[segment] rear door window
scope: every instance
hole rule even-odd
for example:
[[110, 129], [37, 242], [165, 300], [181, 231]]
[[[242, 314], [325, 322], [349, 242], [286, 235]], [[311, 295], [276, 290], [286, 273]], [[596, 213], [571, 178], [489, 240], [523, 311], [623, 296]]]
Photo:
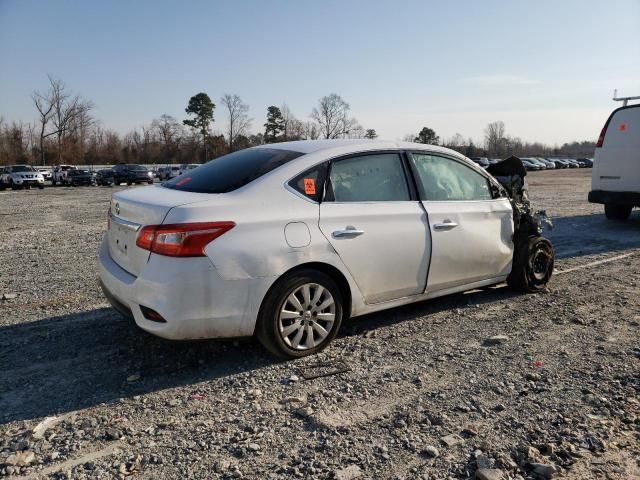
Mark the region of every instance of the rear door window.
[[227, 193], [244, 186], [271, 171], [303, 155], [303, 153], [287, 150], [264, 148], [255, 148], [243, 150], [226, 155], [210, 161], [173, 179], [163, 183], [163, 187], [184, 191], [204, 193]]
[[327, 194], [324, 201], [345, 202], [370, 202], [393, 201], [410, 201], [410, 195], [406, 177], [400, 155], [396, 153], [380, 153], [376, 154], [361, 155], [335, 161], [331, 166], [327, 187]]

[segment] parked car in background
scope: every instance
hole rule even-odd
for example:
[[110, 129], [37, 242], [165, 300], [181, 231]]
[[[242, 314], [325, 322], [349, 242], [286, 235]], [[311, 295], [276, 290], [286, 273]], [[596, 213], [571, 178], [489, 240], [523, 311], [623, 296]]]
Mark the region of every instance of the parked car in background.
[[158, 176], [159, 180], [164, 181], [173, 178], [177, 177], [180, 173], [180, 167], [176, 166], [166, 166], [158, 168]]
[[486, 169], [490, 164], [489, 160], [485, 157], [471, 157], [470, 159], [482, 168]]
[[67, 176], [63, 179], [63, 184], [69, 186], [90, 186], [94, 185], [94, 178], [93, 174], [90, 170], [84, 169], [72, 169], [67, 172]]
[[52, 177], [52, 170], [48, 167], [36, 167], [36, 170], [40, 172], [42, 175], [45, 181], [50, 181]]
[[127, 185], [146, 183], [151, 184], [153, 183], [153, 175], [147, 168], [141, 165], [133, 164], [118, 164], [113, 167], [114, 177], [114, 182], [117, 186], [122, 183], [127, 183]]
[[578, 162], [582, 168], [592, 168], [593, 166], [593, 160], [588, 158], [581, 158], [577, 159]]
[[15, 190], [36, 186], [42, 190], [44, 187], [44, 179], [42, 174], [29, 165], [12, 165], [10, 166], [5, 166], [2, 171], [0, 181], [0, 189], [11, 188]]
[[555, 163], [545, 158], [541, 157], [535, 157], [538, 161], [543, 163], [545, 165], [546, 169], [554, 169], [556, 168]]
[[640, 124], [640, 104], [622, 106], [613, 111], [607, 120], [601, 132], [596, 145], [592, 175], [592, 185], [588, 198], [589, 202], [603, 204], [607, 218], [615, 220], [626, 220], [634, 207], [640, 207], [640, 137], [637, 128]]
[[580, 168], [580, 166], [578, 162], [574, 159], [566, 159], [566, 161], [568, 164], [569, 168]]
[[269, 351], [284, 357], [300, 357], [321, 351], [336, 335], [343, 319], [505, 281], [519, 291], [539, 291], [545, 287], [553, 272], [553, 248], [542, 236], [539, 220], [520, 207], [514, 189], [507, 192], [517, 176], [520, 180], [520, 193], [524, 184], [521, 163], [516, 159], [518, 175], [503, 171], [509, 178], [503, 184], [458, 152], [431, 145], [365, 140], [328, 140], [278, 143], [241, 150], [208, 162], [190, 173], [159, 185], [119, 191], [112, 196], [109, 213], [110, 222], [99, 253], [99, 271], [104, 293], [115, 308], [132, 317], [141, 328], [168, 339], [186, 339], [247, 336], [255, 335]]
[[554, 159], [550, 159], [555, 163], [557, 169], [564, 169], [569, 168], [569, 163], [563, 159], [552, 158]]
[[95, 180], [97, 185], [104, 186], [109, 186], [114, 184], [115, 180], [113, 169], [101, 169], [96, 172]]
[[188, 171], [196, 168], [200, 166], [200, 164], [183, 164], [180, 166], [179, 175], [181, 175]]
[[533, 162], [526, 158], [521, 158], [520, 160], [527, 171], [537, 171], [542, 169], [542, 167], [538, 164]]
[[539, 170], [543, 170], [547, 168], [547, 165], [545, 163], [538, 159], [534, 157], [525, 157], [526, 160], [535, 165], [539, 166]]
[[70, 170], [75, 170], [77, 167], [70, 165], [59, 165], [54, 167], [52, 174], [51, 181], [53, 186], [60, 185], [64, 185], [66, 182], [66, 178]]

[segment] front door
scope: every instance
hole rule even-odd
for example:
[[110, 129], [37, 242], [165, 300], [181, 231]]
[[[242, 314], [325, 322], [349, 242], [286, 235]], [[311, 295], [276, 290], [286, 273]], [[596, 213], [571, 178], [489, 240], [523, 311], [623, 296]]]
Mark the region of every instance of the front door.
[[367, 303], [376, 303], [422, 293], [425, 288], [431, 248], [426, 215], [419, 201], [412, 200], [403, 161], [399, 153], [374, 153], [354, 156], [334, 161], [331, 166], [327, 181], [325, 198], [320, 206], [320, 229], [336, 251], [353, 277]]
[[436, 291], [508, 275], [513, 257], [513, 245], [512, 236], [514, 231], [511, 205], [507, 198], [493, 198], [489, 182], [485, 176], [458, 160], [425, 152], [412, 152], [411, 157], [414, 164], [421, 197], [429, 218], [432, 242], [432, 251], [427, 288], [427, 292], [431, 293]]

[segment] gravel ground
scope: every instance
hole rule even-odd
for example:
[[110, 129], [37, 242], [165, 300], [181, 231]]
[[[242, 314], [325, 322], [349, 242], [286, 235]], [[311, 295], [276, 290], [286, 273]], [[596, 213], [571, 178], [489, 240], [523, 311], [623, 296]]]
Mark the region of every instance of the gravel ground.
[[[254, 340], [171, 342], [150, 336], [108, 307], [97, 285], [96, 252], [106, 224], [108, 201], [114, 187], [59, 188], [0, 193], [0, 475], [27, 478], [188, 478], [449, 479], [640, 478], [640, 299], [640, 214], [636, 211], [627, 223], [606, 222], [600, 206], [587, 204], [590, 170], [535, 172], [529, 177], [531, 195], [536, 205], [553, 215], [557, 229], [549, 233], [557, 252], [556, 275], [545, 293], [517, 296], [501, 285], [362, 317], [348, 322], [328, 350], [312, 358], [283, 362], [268, 356]], [[309, 376], [343, 371], [311, 380]]]

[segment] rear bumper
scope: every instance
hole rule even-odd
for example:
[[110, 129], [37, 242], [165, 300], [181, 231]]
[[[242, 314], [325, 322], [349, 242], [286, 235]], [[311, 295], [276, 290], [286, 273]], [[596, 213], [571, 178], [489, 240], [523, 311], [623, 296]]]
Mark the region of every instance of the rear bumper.
[[598, 190], [593, 190], [589, 192], [588, 199], [589, 203], [608, 204], [614, 204], [632, 206], [640, 206], [640, 192], [622, 192]]
[[[127, 316], [132, 316], [139, 327], [155, 335], [169, 339], [181, 340], [211, 338], [239, 337], [253, 335], [260, 305], [268, 289], [275, 279], [271, 277], [239, 280], [224, 280], [218, 273], [207, 257], [201, 257], [177, 259], [153, 254], [138, 278], [122, 269], [110, 256], [106, 234], [101, 245], [98, 261], [100, 280], [107, 299], [119, 311]], [[141, 305], [157, 311], [167, 322], [149, 321], [142, 313]]]

